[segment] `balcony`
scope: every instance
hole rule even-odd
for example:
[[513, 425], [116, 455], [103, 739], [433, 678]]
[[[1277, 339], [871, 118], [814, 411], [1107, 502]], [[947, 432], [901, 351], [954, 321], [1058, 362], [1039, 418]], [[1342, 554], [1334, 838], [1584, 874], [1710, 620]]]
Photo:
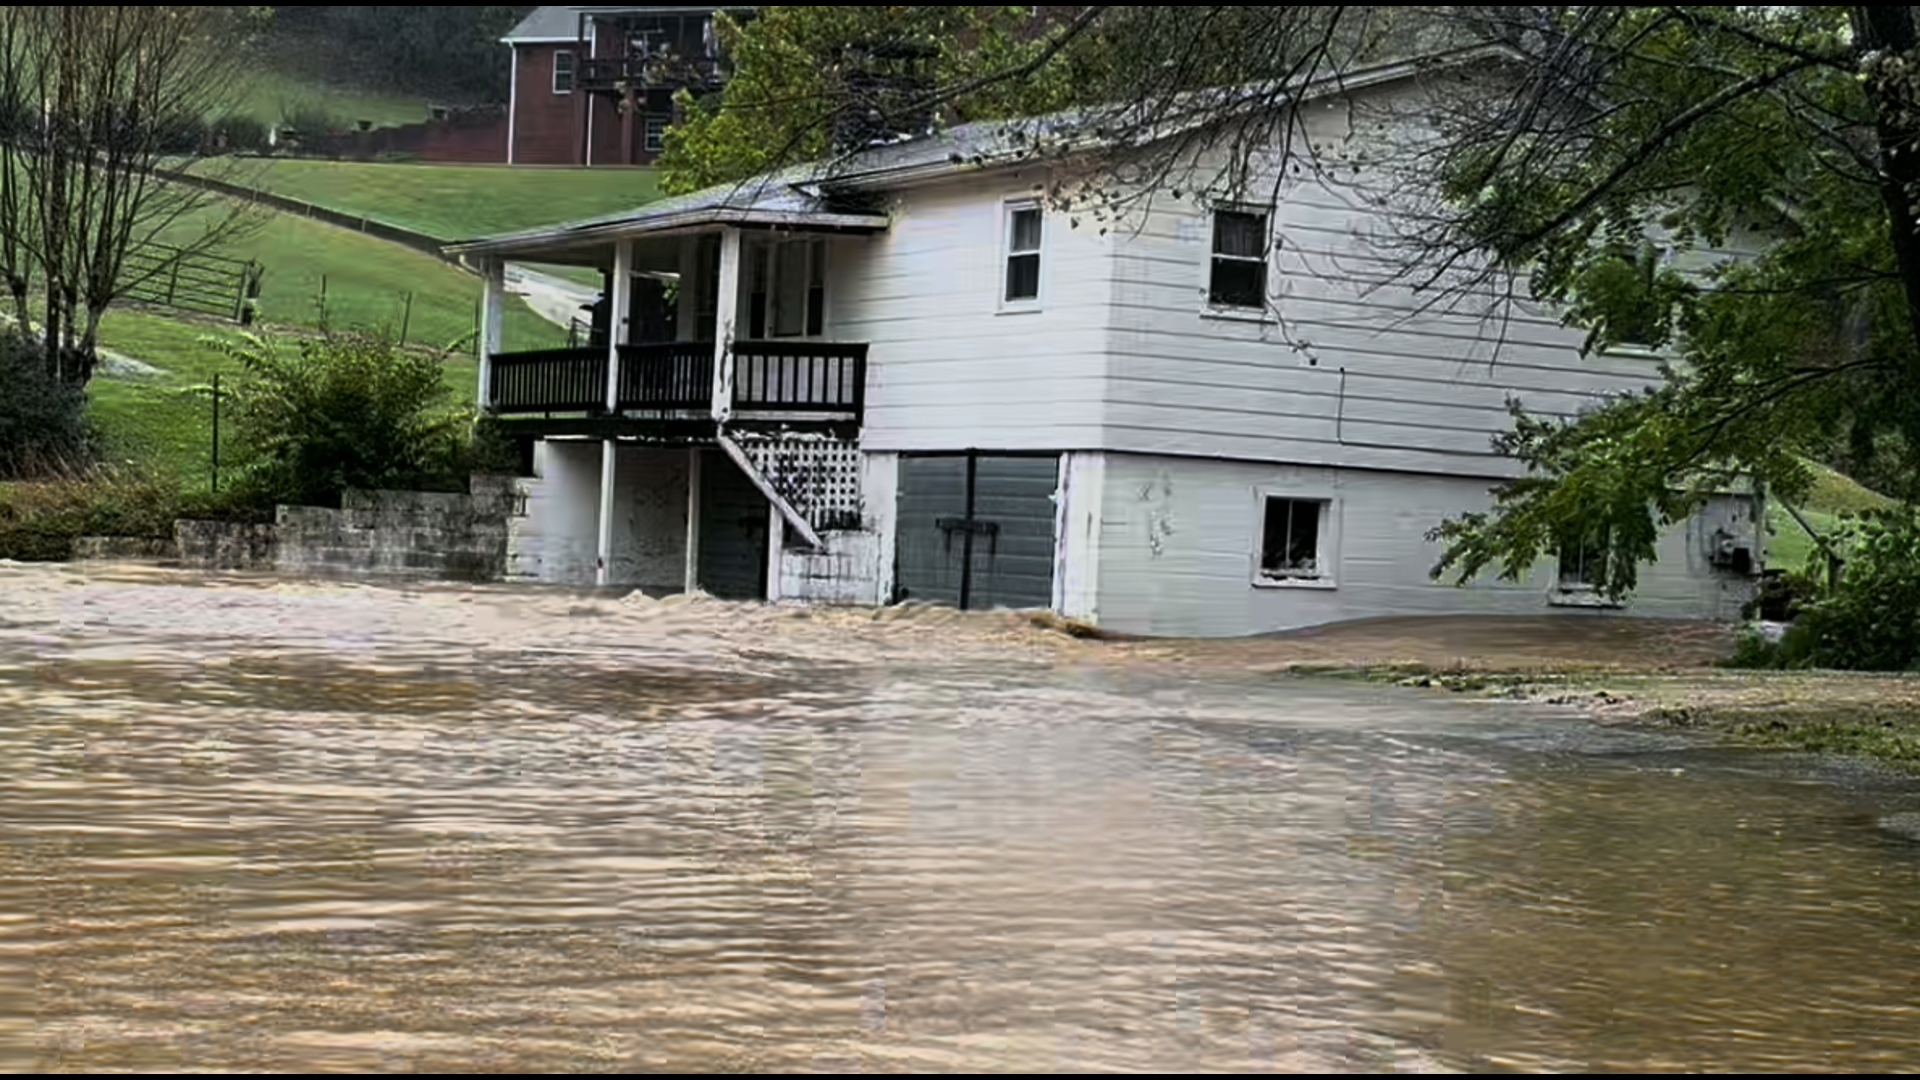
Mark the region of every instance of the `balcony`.
[[618, 93], [630, 89], [638, 92], [653, 88], [678, 89], [684, 87], [692, 89], [712, 89], [724, 81], [725, 73], [719, 60], [702, 56], [680, 57], [654, 55], [615, 59], [585, 59], [580, 62], [576, 80], [579, 87], [588, 93]]
[[[782, 341], [736, 341], [732, 348], [731, 411], [736, 418], [859, 423], [863, 414], [868, 344]], [[491, 358], [487, 400], [492, 411], [503, 416], [571, 414], [606, 416], [608, 361], [606, 349], [595, 347], [494, 354]], [[714, 391], [714, 342], [658, 343], [620, 346], [614, 410], [622, 416], [637, 413], [711, 415]]]

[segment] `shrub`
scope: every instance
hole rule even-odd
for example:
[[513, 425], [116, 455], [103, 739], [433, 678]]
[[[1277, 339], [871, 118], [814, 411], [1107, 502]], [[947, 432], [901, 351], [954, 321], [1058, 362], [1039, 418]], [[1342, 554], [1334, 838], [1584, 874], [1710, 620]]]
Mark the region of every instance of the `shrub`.
[[0, 486], [0, 557], [20, 561], [55, 561], [70, 558], [75, 538], [91, 535], [160, 538], [172, 536], [174, 520], [180, 515], [181, 501], [177, 484], [162, 475], [136, 470], [91, 469]]
[[210, 127], [210, 134], [215, 143], [215, 149], [222, 152], [254, 152], [266, 150], [268, 144], [268, 132], [266, 124], [251, 115], [231, 114], [214, 121]]
[[1920, 511], [1904, 506], [1870, 513], [1841, 527], [1840, 543], [1848, 558], [1837, 587], [1825, 598], [1809, 604], [1780, 644], [1781, 662], [1786, 665], [1866, 670], [1910, 670], [1920, 665]]
[[388, 337], [356, 333], [336, 333], [300, 343], [296, 355], [286, 357], [276, 344], [250, 336], [222, 347], [242, 364], [246, 373], [236, 393], [239, 470], [229, 497], [233, 506], [257, 507], [279, 503], [336, 506], [344, 489], [465, 490], [471, 411], [455, 406], [442, 377], [440, 358], [399, 349]]
[[0, 478], [24, 478], [80, 468], [88, 458], [89, 442], [85, 419], [86, 399], [83, 389], [63, 383], [48, 372], [39, 346], [13, 331], [0, 332]]

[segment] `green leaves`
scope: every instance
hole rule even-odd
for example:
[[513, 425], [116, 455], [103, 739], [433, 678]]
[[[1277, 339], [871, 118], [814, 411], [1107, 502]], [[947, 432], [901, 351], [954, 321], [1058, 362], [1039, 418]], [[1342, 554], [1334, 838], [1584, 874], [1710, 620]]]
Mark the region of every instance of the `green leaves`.
[[236, 486], [255, 492], [261, 500], [302, 505], [334, 505], [343, 489], [406, 489], [458, 485], [471, 419], [466, 410], [453, 406], [435, 357], [400, 349], [386, 338], [353, 333], [300, 342], [295, 355], [285, 355], [273, 341], [247, 336], [221, 346], [247, 373], [236, 393], [242, 475]]

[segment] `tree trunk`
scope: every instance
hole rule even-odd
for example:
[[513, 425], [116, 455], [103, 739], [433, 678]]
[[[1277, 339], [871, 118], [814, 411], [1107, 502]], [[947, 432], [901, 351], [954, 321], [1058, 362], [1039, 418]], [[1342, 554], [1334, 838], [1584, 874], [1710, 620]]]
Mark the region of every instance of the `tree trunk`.
[[[1915, 9], [1909, 6], [1876, 7], [1858, 6], [1852, 12], [1856, 48], [1863, 59], [1874, 55], [1897, 58], [1905, 63], [1890, 73], [1885, 69], [1870, 71], [1865, 86], [1874, 112], [1876, 134], [1880, 149], [1881, 197], [1889, 215], [1892, 244], [1908, 304], [1909, 330], [1920, 349], [1920, 220], [1916, 219], [1915, 200], [1920, 197], [1920, 80], [1908, 67], [1920, 58], [1920, 28], [1916, 28]], [[1920, 382], [1920, 370], [1912, 373]]]

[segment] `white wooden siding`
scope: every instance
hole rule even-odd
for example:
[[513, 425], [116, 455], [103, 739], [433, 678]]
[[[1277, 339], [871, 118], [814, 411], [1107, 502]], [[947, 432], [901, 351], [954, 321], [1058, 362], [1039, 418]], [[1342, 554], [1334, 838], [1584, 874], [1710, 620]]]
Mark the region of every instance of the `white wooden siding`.
[[898, 193], [892, 229], [871, 239], [838, 241], [831, 257], [836, 271], [828, 291], [828, 333], [838, 340], [871, 342], [863, 447], [879, 451], [979, 449], [1026, 450], [1088, 447], [1100, 445], [1113, 260], [1110, 245], [1092, 229], [1071, 229], [1067, 217], [1049, 212], [1044, 219], [1041, 265], [1042, 297], [1038, 310], [1002, 312], [1004, 201], [1032, 195], [1042, 176], [1029, 172], [975, 176]]
[[[1464, 588], [1433, 582], [1428, 575], [1441, 550], [1425, 534], [1448, 515], [1491, 505], [1487, 480], [1429, 474], [1111, 454], [1105, 454], [1094, 619], [1118, 632], [1182, 636], [1238, 636], [1369, 617], [1426, 614], [1540, 614], [1558, 610], [1555, 563], [1548, 558], [1522, 583], [1482, 580]], [[1668, 617], [1733, 618], [1750, 594], [1751, 580], [1711, 569], [1707, 536], [1720, 524], [1747, 538], [1756, 536], [1750, 510], [1742, 500], [1727, 498], [1663, 536], [1657, 562], [1641, 569], [1641, 585], [1622, 610], [1629, 614]], [[1333, 501], [1333, 514], [1322, 555], [1336, 587], [1263, 587], [1253, 584], [1263, 494]]]

